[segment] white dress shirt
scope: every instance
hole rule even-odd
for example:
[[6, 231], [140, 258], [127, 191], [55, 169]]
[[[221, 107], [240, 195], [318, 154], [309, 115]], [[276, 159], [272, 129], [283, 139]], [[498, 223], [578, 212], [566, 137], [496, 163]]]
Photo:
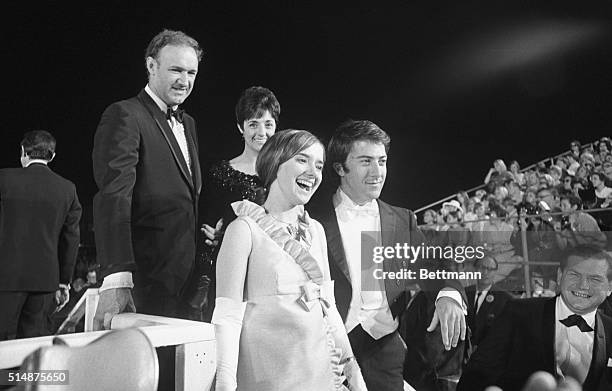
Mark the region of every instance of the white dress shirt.
[[352, 297], [345, 325], [348, 333], [360, 323], [365, 331], [376, 340], [395, 331], [399, 324], [398, 320], [393, 318], [384, 290], [384, 284], [376, 290], [361, 291], [361, 273], [362, 269], [361, 254], [361, 232], [370, 232], [376, 235], [374, 239], [376, 243], [381, 244], [380, 232], [381, 228], [378, 205], [375, 199], [361, 206], [354, 203], [339, 187], [333, 198], [338, 223], [351, 280], [352, 292]]
[[[582, 332], [577, 326], [567, 327], [559, 321], [573, 314], [573, 313], [567, 306], [561, 296], [558, 295], [555, 310], [555, 355], [557, 367], [557, 373], [561, 376], [571, 376], [582, 384], [586, 378], [592, 359], [594, 340], [594, 331], [586, 332]], [[582, 316], [590, 327], [595, 330], [595, 316], [596, 310]]]
[[[184, 127], [182, 123], [178, 122], [173, 115], [168, 121], [177, 142], [178, 143], [188, 168], [190, 175], [191, 175], [191, 163]], [[168, 107], [165, 102], [155, 95], [148, 85], [144, 88], [147, 93], [155, 102], [162, 111], [163, 113], [167, 112]], [[177, 106], [173, 106], [172, 109], [176, 110]]]

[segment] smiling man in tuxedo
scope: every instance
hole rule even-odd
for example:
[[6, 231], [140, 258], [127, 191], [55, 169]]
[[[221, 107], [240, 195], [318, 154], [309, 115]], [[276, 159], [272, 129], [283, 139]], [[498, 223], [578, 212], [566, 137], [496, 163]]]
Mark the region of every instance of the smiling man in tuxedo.
[[[416, 225], [416, 216], [409, 210], [389, 205], [379, 199], [387, 174], [387, 154], [391, 138], [379, 127], [370, 121], [358, 121], [347, 121], [336, 130], [328, 146], [327, 160], [339, 180], [339, 185], [331, 201], [327, 200], [327, 209], [316, 218], [323, 224], [326, 234], [331, 276], [335, 283], [335, 296], [338, 309], [344, 321], [355, 356], [362, 370], [368, 389], [380, 391], [403, 391], [403, 367], [405, 355], [405, 346], [398, 332], [399, 318], [408, 304], [414, 281], [386, 279], [376, 290], [362, 283], [368, 279], [362, 279], [362, 232], [373, 234], [372, 243], [389, 247], [401, 242], [419, 247], [426, 240]], [[464, 339], [466, 330], [463, 291], [459, 283], [447, 285], [443, 280], [421, 281], [421, 289], [432, 295], [435, 301], [434, 317], [429, 327], [430, 332], [439, 324], [446, 349], [456, 347], [459, 339]], [[383, 262], [383, 271], [397, 271], [408, 266], [406, 261], [391, 260]]]
[[545, 371], [558, 378], [571, 377], [581, 383], [584, 391], [612, 390], [612, 319], [596, 310], [612, 291], [612, 257], [606, 252], [591, 246], [578, 246], [568, 250], [562, 260], [558, 275], [560, 295], [552, 298], [535, 298], [514, 300], [509, 302], [470, 360], [458, 386], [458, 391], [474, 391], [483, 390], [490, 385], [496, 385], [505, 390], [518, 390], [524, 385], [530, 375], [537, 371]]
[[136, 97], [111, 104], [103, 113], [95, 135], [93, 154], [94, 176], [99, 189], [94, 199], [94, 224], [98, 261], [102, 267], [103, 283], [100, 289], [100, 299], [94, 322], [96, 328], [109, 328], [112, 317], [119, 312], [134, 310], [134, 300], [137, 312], [172, 317], [181, 316], [183, 290], [195, 264], [198, 199], [201, 187], [201, 178], [195, 120], [179, 107], [192, 92], [202, 52], [196, 40], [179, 31], [164, 30], [152, 39], [145, 53], [145, 64], [148, 75], [148, 84]]

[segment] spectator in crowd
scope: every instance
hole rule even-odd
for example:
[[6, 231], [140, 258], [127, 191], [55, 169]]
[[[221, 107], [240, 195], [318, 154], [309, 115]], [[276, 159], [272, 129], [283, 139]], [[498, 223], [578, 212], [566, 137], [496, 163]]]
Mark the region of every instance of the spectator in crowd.
[[509, 193], [509, 192], [506, 186], [499, 186], [495, 188], [494, 193], [494, 198], [497, 203], [500, 204], [508, 197]]
[[508, 197], [513, 200], [515, 204], [519, 204], [522, 202], [524, 193], [522, 192], [519, 184], [515, 181], [510, 181], [507, 185], [508, 193]]
[[488, 193], [487, 192], [485, 189], [478, 189], [475, 193], [475, 197], [476, 197], [481, 201], [485, 199]]
[[520, 266], [521, 256], [515, 255], [515, 251], [511, 241], [512, 236], [515, 229], [514, 226], [506, 222], [507, 213], [505, 209], [497, 204], [490, 207], [490, 219], [486, 221], [483, 227], [483, 231], [477, 235], [473, 235], [475, 245], [482, 244], [499, 263], [499, 270], [495, 277], [495, 282], [500, 281], [506, 277], [515, 269]]
[[604, 181], [606, 186], [611, 187], [612, 187], [612, 162], [608, 161], [604, 161], [602, 165], [602, 172], [604, 176]]
[[424, 223], [420, 228], [423, 230], [438, 230], [439, 228], [437, 224], [437, 213], [434, 209], [429, 209], [424, 212], [423, 217], [423, 223]]
[[574, 176], [576, 172], [576, 170], [580, 167], [580, 163], [578, 161], [579, 158], [572, 154], [568, 154], [570, 155], [567, 155], [568, 166], [567, 167], [567, 171], [569, 175]]
[[562, 171], [565, 175], [565, 173], [567, 170], [568, 166], [568, 162], [566, 157], [565, 156], [561, 156], [557, 158], [554, 165], [558, 166]]
[[538, 197], [539, 202], [543, 202], [551, 209], [555, 208], [559, 206], [558, 194], [555, 188], [548, 187], [544, 187], [539, 190], [537, 194], [537, 199]]
[[612, 194], [612, 188], [606, 186], [604, 180], [606, 176], [598, 172], [594, 172], [590, 177], [591, 183], [593, 187], [595, 195], [595, 199], [593, 203], [589, 207], [596, 208], [600, 208], [602, 203]]
[[537, 172], [534, 170], [529, 170], [525, 175], [525, 186], [526, 190], [532, 190], [537, 192], [537, 191], [539, 187], [539, 178]]
[[443, 228], [443, 231], [446, 231], [446, 237], [447, 239], [445, 245], [454, 246], [464, 246], [468, 244], [470, 239], [470, 233], [469, 229], [464, 226], [462, 222], [462, 218], [459, 211], [455, 211], [453, 212], [449, 212], [446, 217], [446, 224]]
[[472, 224], [471, 222], [478, 219], [478, 217], [475, 212], [475, 208], [476, 204], [480, 203], [480, 200], [476, 197], [471, 197], [468, 202], [465, 213], [463, 219], [465, 225], [468, 229], [472, 230]]
[[475, 222], [471, 223], [471, 230], [478, 232], [483, 232], [485, 224], [489, 217], [486, 213], [485, 204], [479, 202], [474, 205], [474, 212], [476, 216]]
[[577, 160], [580, 158], [581, 150], [581, 144], [579, 141], [575, 140], [573, 140], [570, 144], [570, 154], [575, 157], [576, 161]]
[[560, 195], [561, 194], [573, 193], [572, 182], [573, 184], [573, 179], [570, 175], [563, 177], [562, 182], [561, 180], [561, 185], [558, 191]]
[[549, 169], [549, 174], [552, 178], [552, 182], [550, 185], [555, 187], [560, 185], [561, 179], [563, 173], [562, 169], [558, 166], [556, 165], [552, 165]]
[[512, 175], [515, 182], [520, 186], [526, 185], [525, 184], [525, 174], [520, 172], [520, 167], [519, 163], [515, 160], [513, 160], [510, 164], [510, 171]]
[[59, 308], [69, 301], [69, 287], [73, 274], [78, 252], [80, 237], [79, 224], [82, 211], [74, 184], [52, 171], [47, 165], [55, 158], [56, 140], [49, 132], [41, 130], [27, 132], [21, 142], [21, 168], [8, 168], [0, 171], [0, 341], [15, 338], [37, 337], [48, 334], [47, 327], [46, 310], [55, 303]]
[[508, 171], [506, 165], [502, 159], [498, 159], [494, 161], [492, 169], [490, 168], [484, 180], [485, 185], [487, 185], [489, 192], [493, 192], [496, 187], [505, 185], [506, 182], [512, 178], [512, 174]]
[[602, 248], [606, 247], [606, 236], [600, 229], [594, 217], [580, 210], [582, 205], [580, 199], [572, 195], [565, 195], [561, 197], [561, 209], [564, 214], [566, 223], [561, 225], [561, 229], [557, 236], [557, 241], [560, 248], [564, 249], [568, 247], [574, 247], [585, 244]]
[[506, 304], [513, 296], [506, 291], [497, 287], [494, 282], [494, 278], [498, 268], [498, 264], [495, 258], [487, 254], [484, 258], [478, 259], [474, 262], [475, 271], [480, 272], [482, 277], [476, 280], [476, 284], [466, 287], [466, 293], [468, 304], [468, 313], [467, 320], [470, 331], [470, 335], [468, 341], [468, 349], [466, 349], [466, 357], [469, 361], [469, 356], [474, 353], [477, 347], [486, 336], [494, 321], [502, 311]]
[[562, 259], [557, 278], [561, 296], [549, 298], [534, 298], [509, 301], [487, 336], [481, 343], [469, 363], [459, 382], [457, 391], [481, 391], [491, 384], [506, 390], [519, 390], [534, 371], [544, 371], [554, 376], [572, 377], [582, 385], [584, 391], [612, 390], [612, 380], [609, 372], [608, 361], [612, 355], [612, 344], [609, 339], [612, 334], [612, 319], [598, 312], [597, 308], [612, 291], [612, 259], [609, 254], [597, 248], [582, 246], [571, 250]]

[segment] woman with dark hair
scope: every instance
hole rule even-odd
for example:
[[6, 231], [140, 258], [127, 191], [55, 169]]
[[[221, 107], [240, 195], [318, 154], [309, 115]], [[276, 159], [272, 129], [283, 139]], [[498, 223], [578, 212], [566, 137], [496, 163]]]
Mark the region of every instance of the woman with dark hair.
[[222, 237], [224, 228], [236, 217], [230, 207], [231, 202], [247, 199], [257, 203], [262, 203], [263, 186], [255, 171], [255, 163], [259, 152], [268, 139], [275, 133], [280, 115], [280, 105], [273, 92], [266, 88], [255, 86], [243, 91], [235, 107], [236, 123], [237, 129], [243, 140], [244, 144], [242, 153], [231, 160], [222, 160], [212, 165], [204, 178], [203, 192], [200, 202], [202, 229], [205, 236], [199, 245], [196, 278], [192, 282], [188, 300], [191, 310], [190, 318], [198, 320], [209, 321], [214, 307], [215, 275], [214, 271], [218, 242]]
[[217, 267], [217, 299], [212, 321], [215, 326], [217, 345], [216, 390], [344, 390], [343, 382], [346, 375], [350, 390], [366, 390], [365, 384], [351, 348], [343, 323], [335, 305], [333, 285], [330, 275], [325, 234], [322, 226], [308, 216], [304, 207], [321, 183], [324, 157], [324, 148], [320, 141], [309, 132], [301, 130], [287, 130], [274, 135], [262, 149], [257, 159], [256, 168], [262, 183], [268, 190], [265, 202], [260, 206], [246, 199], [232, 204], [237, 217], [227, 228], [219, 251]]

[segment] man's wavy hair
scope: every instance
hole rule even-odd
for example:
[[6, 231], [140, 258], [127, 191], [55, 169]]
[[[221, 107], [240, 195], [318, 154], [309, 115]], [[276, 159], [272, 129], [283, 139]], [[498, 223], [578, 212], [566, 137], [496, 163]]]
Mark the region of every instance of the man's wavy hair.
[[145, 51], [145, 66], [148, 76], [148, 70], [146, 66], [146, 61], [149, 56], [157, 60], [158, 60], [159, 53], [164, 47], [169, 45], [176, 46], [185, 46], [193, 48], [196, 53], [198, 61], [200, 61], [202, 57], [203, 51], [200, 47], [198, 42], [193, 38], [181, 31], [178, 31], [165, 29], [152, 38]]
[[390, 136], [376, 124], [367, 120], [347, 120], [336, 129], [330, 140], [327, 148], [328, 166], [328, 170], [334, 171], [332, 177], [338, 179], [338, 174], [335, 168], [339, 163], [343, 168], [347, 173], [348, 171], [345, 163], [354, 143], [358, 141], [367, 141], [378, 144], [384, 145], [387, 154], [389, 151], [391, 140]]

